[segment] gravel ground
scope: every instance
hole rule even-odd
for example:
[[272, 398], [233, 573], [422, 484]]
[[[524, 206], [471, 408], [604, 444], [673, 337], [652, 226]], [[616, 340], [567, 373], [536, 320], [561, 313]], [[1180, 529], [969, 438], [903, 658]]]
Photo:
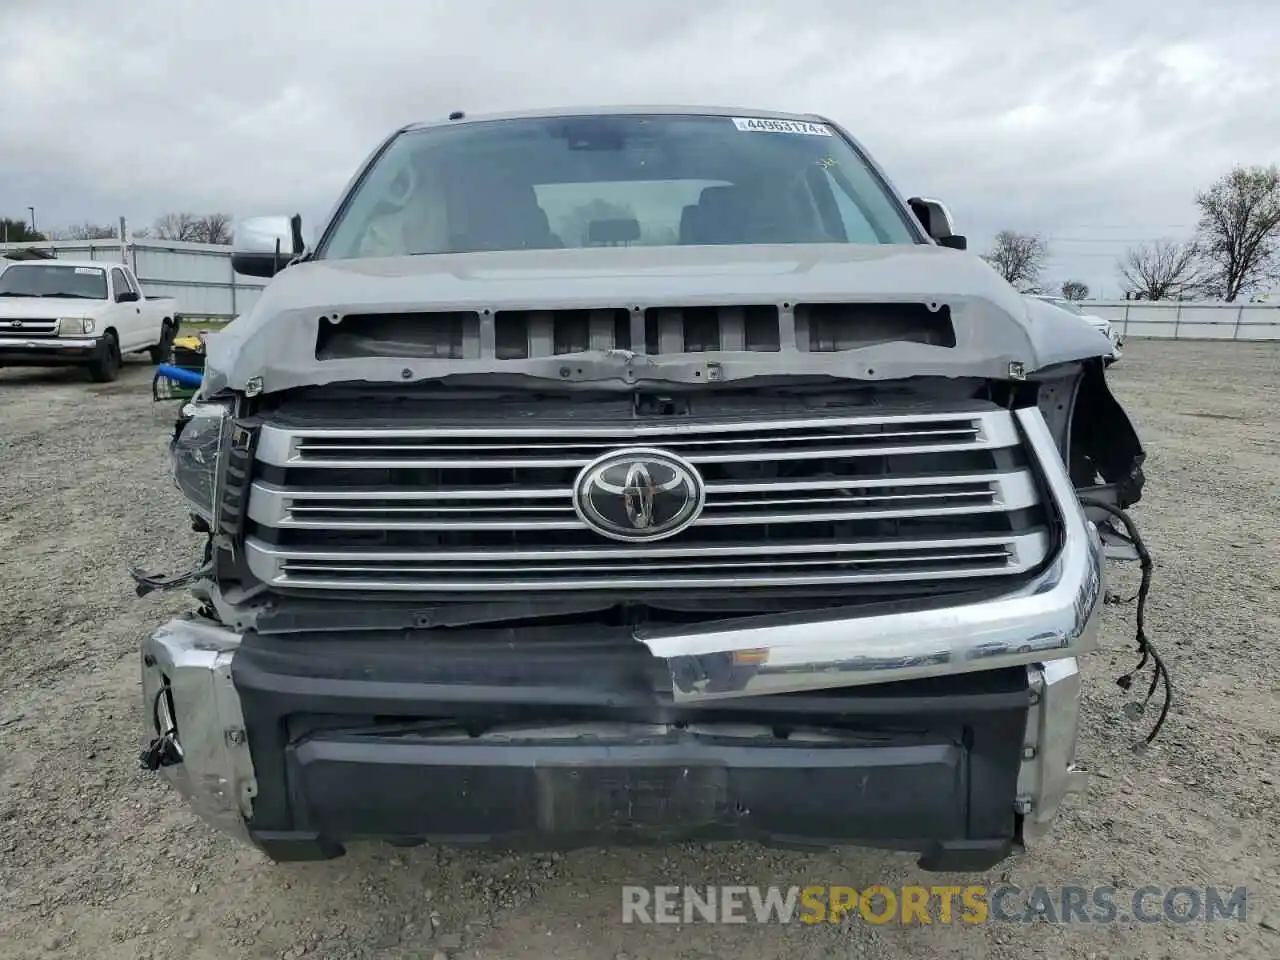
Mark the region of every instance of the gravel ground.
[[[1132, 664], [1132, 607], [1108, 608], [1103, 651], [1090, 657], [1083, 760], [1096, 773], [1086, 801], [1073, 804], [1040, 849], [1009, 861], [984, 881], [1039, 886], [1112, 884], [1124, 898], [1144, 884], [1249, 887], [1246, 922], [886, 926], [721, 925], [625, 926], [619, 922], [622, 884], [971, 884], [975, 878], [922, 875], [908, 857], [852, 850], [821, 855], [768, 852], [744, 845], [523, 857], [369, 847], [325, 864], [277, 866], [203, 827], [156, 778], [135, 769], [139, 733], [136, 646], [139, 633], [187, 605], [182, 594], [136, 599], [126, 564], [184, 569], [197, 546], [166, 472], [165, 444], [174, 411], [149, 400], [150, 367], [134, 362], [116, 384], [93, 386], [76, 372], [0, 371], [0, 789], [0, 958], [357, 957], [769, 958], [906, 957], [1280, 957], [1280, 676], [1276, 647], [1280, 626], [1280, 344], [1134, 342], [1112, 376], [1150, 448], [1147, 496], [1135, 512], [1157, 561], [1148, 623], [1172, 670], [1181, 700], [1159, 742], [1143, 754], [1128, 747], [1140, 730], [1122, 714], [1126, 696], [1111, 681]], [[1137, 572], [1126, 564], [1113, 573], [1115, 588], [1129, 592]]]

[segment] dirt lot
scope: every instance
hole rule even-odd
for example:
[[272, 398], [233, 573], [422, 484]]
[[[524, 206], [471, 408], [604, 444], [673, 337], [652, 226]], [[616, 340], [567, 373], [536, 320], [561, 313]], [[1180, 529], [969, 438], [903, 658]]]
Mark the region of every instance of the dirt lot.
[[[1000, 957], [1276, 958], [1280, 951], [1280, 432], [1280, 345], [1136, 342], [1112, 374], [1150, 448], [1148, 496], [1136, 512], [1157, 562], [1148, 623], [1169, 663], [1182, 700], [1160, 741], [1143, 755], [1128, 749], [1139, 729], [1121, 713], [1126, 697], [1111, 680], [1132, 665], [1132, 608], [1108, 608], [1104, 651], [1090, 657], [1084, 760], [1096, 773], [1086, 802], [1074, 804], [1039, 851], [1012, 860], [985, 880], [1033, 886], [1115, 885], [1121, 907], [1144, 884], [1249, 887], [1246, 922], [931, 925], [625, 926], [619, 922], [622, 884], [964, 884], [975, 878], [922, 875], [908, 857], [853, 851], [818, 856], [768, 852], [745, 846], [581, 853], [548, 859], [369, 847], [333, 863], [277, 867], [205, 829], [154, 778], [136, 770], [138, 685], [135, 652], [138, 633], [186, 605], [182, 594], [135, 599], [125, 565], [184, 569], [197, 547], [166, 471], [165, 444], [174, 411], [149, 400], [150, 367], [132, 363], [119, 383], [97, 387], [73, 372], [0, 371], [0, 958], [50, 956], [124, 958], [532, 956], [666, 958]], [[1137, 570], [1115, 572], [1115, 588], [1131, 593]]]

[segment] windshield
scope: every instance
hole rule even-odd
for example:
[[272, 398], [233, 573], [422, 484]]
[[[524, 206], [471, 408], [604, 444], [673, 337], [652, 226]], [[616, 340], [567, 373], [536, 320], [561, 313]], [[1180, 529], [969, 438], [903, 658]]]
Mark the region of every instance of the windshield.
[[711, 116], [609, 116], [489, 120], [408, 131], [397, 137], [352, 192], [318, 250], [318, 257], [347, 258], [569, 247], [803, 243], [910, 244], [922, 242], [901, 207], [858, 152], [826, 124]]
[[105, 300], [108, 294], [106, 277], [104, 269], [50, 264], [33, 265], [11, 265], [0, 274], [0, 296], [17, 297], [65, 298]]

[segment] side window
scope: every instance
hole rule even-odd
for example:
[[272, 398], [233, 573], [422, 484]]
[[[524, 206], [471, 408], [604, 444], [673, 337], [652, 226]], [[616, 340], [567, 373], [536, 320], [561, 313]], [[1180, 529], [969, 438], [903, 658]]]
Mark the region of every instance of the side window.
[[116, 268], [115, 273], [119, 273], [119, 277], [115, 282], [121, 285], [115, 289], [122, 289], [122, 291], [131, 291], [138, 294], [138, 284], [134, 282], [133, 275], [127, 270]]
[[848, 242], [876, 244], [882, 242], [872, 225], [857, 205], [827, 169], [824, 174], [835, 200], [836, 206], [843, 224]]

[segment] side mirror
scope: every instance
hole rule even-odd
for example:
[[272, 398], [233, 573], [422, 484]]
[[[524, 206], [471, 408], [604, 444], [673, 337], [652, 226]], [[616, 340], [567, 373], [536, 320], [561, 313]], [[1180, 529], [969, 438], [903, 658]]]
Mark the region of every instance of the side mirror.
[[115, 302], [119, 303], [138, 302], [140, 298], [136, 291], [125, 289], [117, 292], [115, 296]]
[[270, 278], [282, 270], [293, 258], [306, 251], [302, 237], [300, 216], [293, 217], [273, 216], [250, 218], [238, 221], [234, 233], [231, 258], [233, 271], [244, 275]]
[[941, 246], [958, 250], [967, 250], [967, 238], [956, 233], [954, 221], [948, 208], [938, 199], [914, 197], [907, 201], [913, 212], [931, 238]]

